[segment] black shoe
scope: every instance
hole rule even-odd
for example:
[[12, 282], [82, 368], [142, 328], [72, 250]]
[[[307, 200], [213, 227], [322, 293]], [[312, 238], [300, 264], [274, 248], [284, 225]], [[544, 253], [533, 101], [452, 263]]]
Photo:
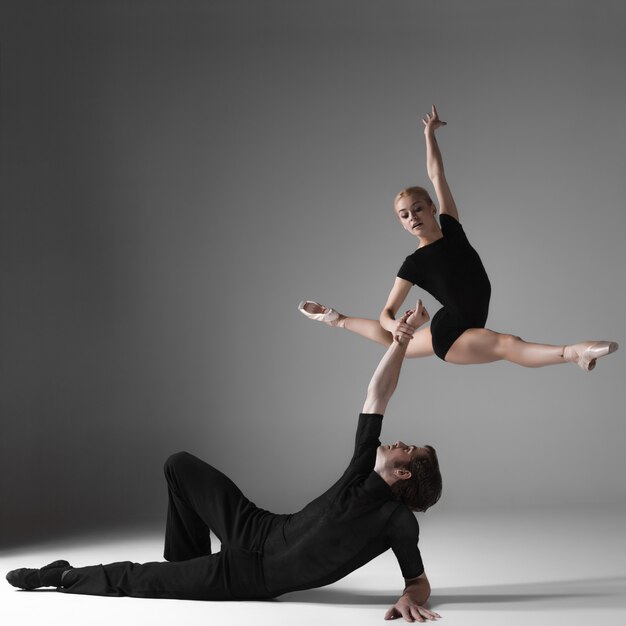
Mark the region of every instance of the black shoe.
[[57, 587], [61, 586], [61, 581], [63, 573], [69, 569], [71, 569], [71, 565], [65, 560], [60, 560], [49, 564], [39, 569], [31, 568], [22, 568], [10, 571], [6, 576], [7, 580], [12, 586], [27, 590], [32, 590], [41, 587], [46, 587], [50, 586]]

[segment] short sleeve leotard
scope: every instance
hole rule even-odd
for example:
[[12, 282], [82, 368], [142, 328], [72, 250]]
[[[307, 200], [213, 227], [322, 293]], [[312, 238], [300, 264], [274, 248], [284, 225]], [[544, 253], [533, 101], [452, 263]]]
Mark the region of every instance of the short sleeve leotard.
[[470, 244], [460, 223], [454, 218], [446, 214], [441, 214], [440, 221], [443, 237], [418, 249], [406, 258], [399, 271], [397, 276], [413, 283], [434, 296], [443, 306], [435, 315], [431, 322], [431, 331], [434, 353], [443, 360], [451, 346], [464, 331], [471, 328], [484, 328], [487, 319], [491, 290], [490, 282], [479, 255]]

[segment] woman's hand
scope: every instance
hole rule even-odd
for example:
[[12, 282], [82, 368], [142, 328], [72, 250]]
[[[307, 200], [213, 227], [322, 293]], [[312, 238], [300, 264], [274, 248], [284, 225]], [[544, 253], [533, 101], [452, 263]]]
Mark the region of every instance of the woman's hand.
[[410, 310], [405, 313], [397, 322], [392, 334], [394, 340], [401, 345], [408, 343], [411, 340], [416, 329], [415, 327], [407, 323], [407, 318], [414, 312]]
[[422, 325], [430, 320], [430, 317], [420, 298], [417, 302], [415, 309], [408, 309], [398, 321], [393, 334], [394, 341], [398, 342], [401, 345], [403, 345], [412, 339], [415, 331]]
[[428, 312], [420, 299], [418, 299], [415, 308], [407, 311], [402, 319], [410, 326], [416, 329], [431, 319]]
[[427, 113], [422, 120], [425, 127], [424, 132], [425, 134], [429, 133], [433, 133], [438, 128], [447, 124], [447, 122], [441, 120], [437, 111], [435, 105], [432, 105], [431, 113]]

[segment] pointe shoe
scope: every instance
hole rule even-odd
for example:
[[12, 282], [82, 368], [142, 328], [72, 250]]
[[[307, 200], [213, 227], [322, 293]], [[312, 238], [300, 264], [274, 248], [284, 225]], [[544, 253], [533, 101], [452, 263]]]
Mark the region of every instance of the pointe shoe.
[[314, 301], [305, 300], [300, 302], [297, 309], [304, 315], [310, 319], [323, 322], [331, 326], [336, 326], [342, 317], [341, 314], [332, 308], [320, 304]]
[[582, 369], [589, 371], [594, 370], [596, 363], [596, 359], [605, 356], [614, 352], [619, 348], [618, 343], [606, 341], [597, 341], [599, 342], [594, 342], [589, 346], [578, 356], [577, 363]]
[[60, 560], [49, 564], [41, 568], [22, 568], [10, 571], [6, 574], [6, 579], [12, 586], [27, 590], [32, 590], [41, 587], [57, 587], [61, 586], [63, 572], [73, 568], [66, 560]]

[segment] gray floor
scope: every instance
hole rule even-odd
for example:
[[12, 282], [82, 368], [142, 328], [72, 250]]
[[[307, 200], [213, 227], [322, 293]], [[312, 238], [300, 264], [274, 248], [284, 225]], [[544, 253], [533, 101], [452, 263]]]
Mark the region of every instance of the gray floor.
[[[430, 512], [420, 517], [422, 553], [433, 588], [430, 606], [441, 614], [443, 625], [521, 625], [625, 625], [626, 617], [626, 509], [531, 511]], [[67, 596], [53, 592], [20, 592], [5, 584], [0, 585], [0, 609], [3, 623], [35, 624], [45, 617], [46, 626], [59, 626], [78, 621], [95, 626], [102, 624], [200, 625], [213, 624], [297, 624], [302, 625], [381, 624], [385, 611], [397, 598], [402, 581], [392, 554], [387, 553], [336, 584], [325, 588], [289, 594], [271, 602], [216, 603]], [[60, 557], [78, 565], [121, 560], [148, 561], [161, 559], [161, 539], [156, 533], [132, 536], [84, 537], [75, 541], [32, 547], [0, 554], [2, 572], [19, 566], [38, 566]], [[7, 616], [17, 621], [5, 622]]]

